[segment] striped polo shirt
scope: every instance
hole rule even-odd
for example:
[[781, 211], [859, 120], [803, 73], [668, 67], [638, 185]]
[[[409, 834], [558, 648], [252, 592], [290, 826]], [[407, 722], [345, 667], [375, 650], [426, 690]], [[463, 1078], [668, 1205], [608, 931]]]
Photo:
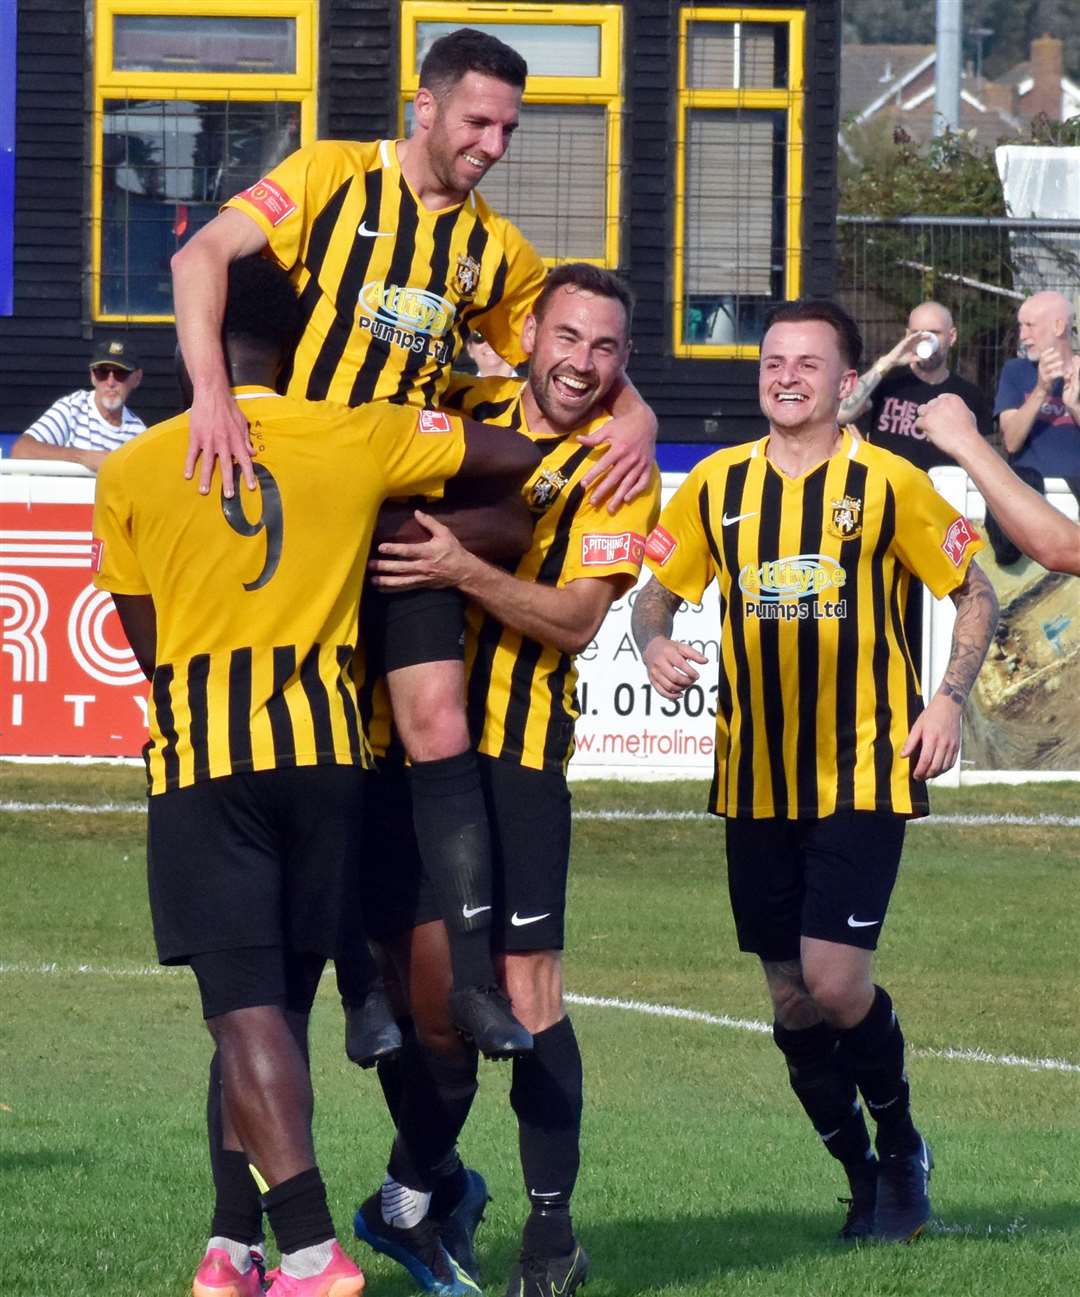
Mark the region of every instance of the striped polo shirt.
[[124, 405], [119, 427], [109, 423], [97, 408], [93, 391], [81, 390], [60, 398], [25, 431], [27, 435], [45, 444], [59, 447], [108, 452], [116, 449], [146, 428], [144, 422]]

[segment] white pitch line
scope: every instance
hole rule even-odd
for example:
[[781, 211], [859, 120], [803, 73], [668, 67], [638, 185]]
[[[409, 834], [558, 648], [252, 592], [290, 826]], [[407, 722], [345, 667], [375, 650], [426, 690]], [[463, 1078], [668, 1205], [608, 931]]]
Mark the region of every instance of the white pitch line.
[[[567, 992], [564, 997], [567, 1002], [580, 1006], [613, 1009], [654, 1017], [673, 1019], [759, 1034], [771, 1034], [772, 1027], [766, 1022], [639, 1000], [585, 995]], [[109, 978], [143, 978], [178, 976], [186, 971], [181, 967], [153, 965], [114, 968], [89, 964], [64, 965], [56, 962], [0, 963], [0, 975], [34, 976], [53, 975], [91, 975]], [[1021, 1068], [1034, 1071], [1051, 1071], [1080, 1074], [1080, 1063], [1042, 1057], [1030, 1058], [1013, 1054], [993, 1054], [983, 1049], [941, 1048], [912, 1049], [913, 1056]]]
[[[921, 824], [946, 827], [1047, 827], [1080, 828], [1080, 817], [1055, 814], [1030, 815], [1006, 814], [941, 814], [911, 821], [913, 827]], [[85, 814], [129, 813], [146, 814], [146, 802], [109, 802], [90, 804], [62, 802], [0, 801], [0, 813], [42, 813], [57, 812]], [[713, 822], [718, 818], [707, 811], [637, 811], [614, 809], [610, 810], [583, 810], [573, 812], [573, 819], [585, 822]]]
[[[771, 1025], [761, 1021], [735, 1018], [725, 1015], [636, 1000], [625, 1000], [613, 997], [598, 997], [567, 993], [563, 997], [570, 1003], [591, 1007], [611, 1008], [652, 1016], [685, 1020], [762, 1034], [772, 1033]], [[910, 1051], [914, 1056], [1022, 1068], [1035, 1071], [1054, 1071], [1080, 1074], [1080, 1064], [1064, 1060], [1038, 1057], [1030, 1058], [1012, 1054], [994, 1054], [984, 1050], [948, 1047], [944, 1049], [914, 1049]]]

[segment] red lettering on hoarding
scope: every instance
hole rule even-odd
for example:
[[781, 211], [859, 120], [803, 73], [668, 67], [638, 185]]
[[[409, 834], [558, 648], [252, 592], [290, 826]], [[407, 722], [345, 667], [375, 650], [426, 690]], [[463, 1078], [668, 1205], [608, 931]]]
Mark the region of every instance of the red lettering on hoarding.
[[0, 756], [137, 756], [147, 737], [145, 719], [146, 683], [125, 638], [109, 594], [93, 586], [94, 564], [100, 561], [100, 543], [93, 538], [91, 503], [51, 503], [34, 501], [27, 511], [20, 510], [18, 531], [6, 530], [2, 582], [4, 593], [0, 622]]

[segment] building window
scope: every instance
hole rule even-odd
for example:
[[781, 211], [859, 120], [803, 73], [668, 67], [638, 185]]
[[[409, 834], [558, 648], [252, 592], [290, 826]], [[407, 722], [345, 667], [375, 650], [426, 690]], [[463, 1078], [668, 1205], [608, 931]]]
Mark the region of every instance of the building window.
[[292, 151], [315, 138], [316, 0], [260, 0], [257, 17], [242, 0], [98, 0], [96, 15], [92, 270], [92, 312], [97, 320], [164, 321], [172, 319], [170, 256], [214, 216], [223, 202], [258, 179]]
[[777, 299], [798, 297], [801, 271], [803, 10], [689, 7], [680, 14], [679, 94], [676, 151], [676, 232], [674, 258], [674, 351], [679, 356], [756, 358], [765, 314]]
[[420, 62], [435, 39], [464, 25], [492, 33], [521, 53], [530, 67], [518, 131], [507, 154], [485, 177], [480, 190], [492, 207], [517, 225], [549, 264], [574, 259], [610, 266], [618, 265], [621, 173], [621, 6], [559, 4], [539, 6], [504, 4], [446, 4], [436, 0], [402, 0], [402, 38], [401, 127], [406, 134], [411, 126], [411, 104], [417, 88]]

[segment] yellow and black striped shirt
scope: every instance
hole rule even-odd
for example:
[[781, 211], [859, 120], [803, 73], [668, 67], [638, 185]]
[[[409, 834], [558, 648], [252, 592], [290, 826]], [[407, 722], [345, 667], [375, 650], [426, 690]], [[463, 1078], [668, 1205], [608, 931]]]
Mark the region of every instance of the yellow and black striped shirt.
[[496, 350], [514, 364], [521, 363], [520, 328], [545, 278], [545, 268], [537, 253], [512, 224], [491, 210], [475, 191], [463, 204], [432, 211], [419, 202], [401, 172], [394, 140], [370, 142], [322, 141], [298, 150], [252, 187], [225, 203], [255, 220], [269, 240], [269, 254], [292, 275], [306, 322], [287, 387], [290, 395], [313, 400], [331, 399], [352, 406], [378, 400], [432, 407], [438, 404], [455, 357], [471, 329], [481, 329]]
[[817, 818], [844, 809], [887, 811], [911, 816], [928, 812], [925, 786], [911, 778], [911, 762], [898, 754], [922, 706], [919, 684], [902, 624], [911, 575], [921, 578], [939, 599], [961, 585], [972, 556], [982, 545], [970, 524], [935, 491], [925, 473], [888, 451], [854, 440], [845, 432], [836, 454], [800, 478], [786, 478], [765, 456], [767, 439], [718, 452], [697, 464], [668, 504], [648, 541], [646, 563], [667, 590], [695, 603], [714, 579], [718, 582], [721, 617], [715, 776], [709, 804], [717, 814], [763, 818]]
[[444, 480], [458, 472], [465, 450], [460, 419], [383, 404], [353, 410], [331, 403], [304, 403], [261, 388], [238, 388], [235, 393], [250, 422], [259, 490], [241, 488], [229, 503], [219, 493], [203, 496], [181, 474], [189, 435], [187, 414], [155, 426], [108, 457], [98, 477], [94, 517], [96, 585], [115, 594], [152, 596], [157, 620], [157, 664], [151, 684], [148, 712], [150, 739], [145, 751], [151, 795], [232, 773], [317, 764], [368, 764], [351, 669], [357, 638], [357, 610], [376, 513], [387, 495], [441, 492]]
[[[456, 376], [446, 403], [470, 417], [528, 434], [543, 450], [543, 461], [521, 490], [533, 516], [533, 543], [513, 571], [522, 580], [560, 587], [582, 578], [615, 576], [625, 589], [633, 585], [641, 568], [645, 538], [659, 513], [659, 476], [656, 472], [650, 489], [614, 514], [588, 501], [580, 481], [607, 449], [580, 446], [572, 433], [559, 438], [531, 433], [521, 403], [524, 382], [512, 378], [468, 379]], [[577, 674], [574, 656], [512, 630], [475, 605], [467, 609], [466, 652], [468, 718], [473, 738], [479, 752], [535, 769], [564, 770], [572, 754], [574, 724], [579, 714], [575, 693]], [[612, 417], [605, 412], [576, 431], [595, 431]], [[385, 741], [387, 716], [376, 717], [376, 731]]]

